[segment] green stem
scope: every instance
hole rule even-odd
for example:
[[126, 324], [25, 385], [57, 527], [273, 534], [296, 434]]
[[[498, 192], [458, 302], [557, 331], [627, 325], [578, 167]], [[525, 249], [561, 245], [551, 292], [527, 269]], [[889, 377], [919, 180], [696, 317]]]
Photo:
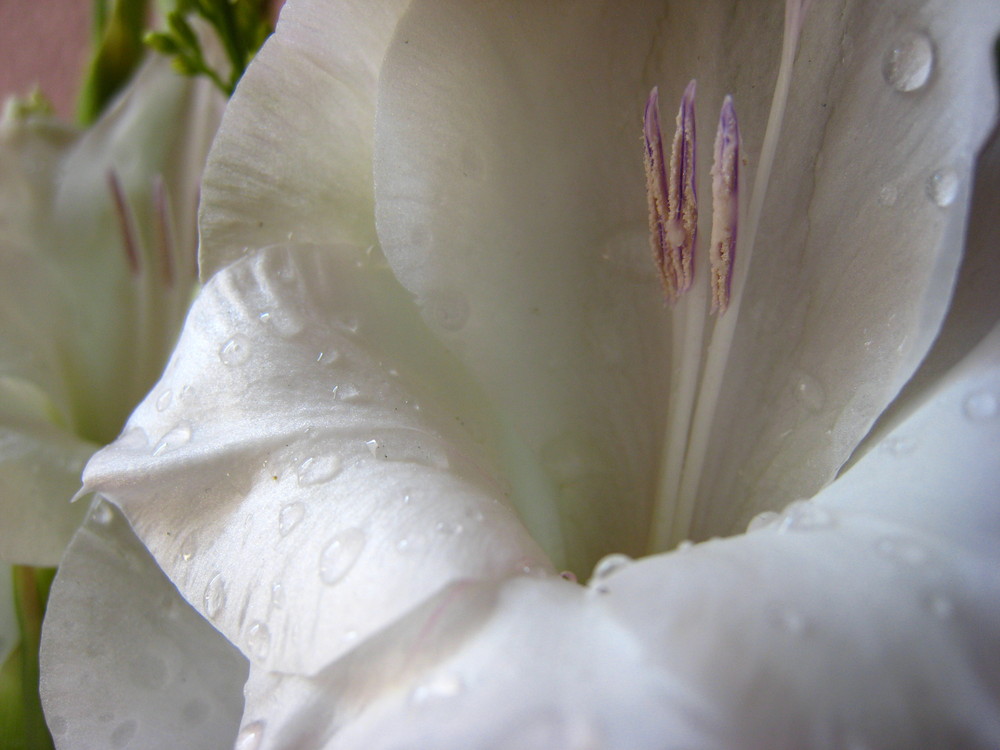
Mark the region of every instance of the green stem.
[[34, 750], [46, 750], [55, 748], [45, 722], [39, 691], [39, 650], [43, 617], [55, 569], [37, 568], [26, 566], [13, 566], [14, 597], [21, 638], [21, 688], [24, 722], [23, 727], [25, 747]]

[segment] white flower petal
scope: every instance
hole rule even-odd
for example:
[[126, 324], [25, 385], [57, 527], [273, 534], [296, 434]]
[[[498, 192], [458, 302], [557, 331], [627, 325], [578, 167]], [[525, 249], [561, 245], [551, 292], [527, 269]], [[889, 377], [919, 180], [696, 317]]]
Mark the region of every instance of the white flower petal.
[[556, 580], [515, 580], [452, 591], [313, 678], [259, 674], [251, 678], [244, 728], [261, 731], [262, 749], [390, 748], [516, 750], [539, 748], [683, 748], [995, 747], [1000, 740], [1000, 583], [996, 578], [1000, 516], [994, 498], [1000, 474], [995, 455], [1000, 428], [1000, 338], [1000, 327], [951, 375], [936, 396], [851, 471], [812, 501], [793, 504], [779, 522], [753, 533], [620, 565], [583, 588]]
[[364, 250], [301, 248], [272, 248], [231, 265], [211, 279], [195, 303], [176, 352], [160, 383], [137, 409], [120, 440], [95, 455], [85, 471], [86, 488], [101, 492], [123, 509], [142, 540], [188, 600], [258, 664], [285, 671], [314, 672], [452, 581], [503, 576], [526, 567], [545, 572], [549, 564], [503, 500], [509, 489], [496, 477], [493, 426], [461, 370], [425, 330], [409, 299], [382, 264], [367, 261]]
[[364, 246], [375, 244], [371, 160], [377, 78], [385, 48], [408, 0], [395, 0], [374, 4], [360, 0], [305, 0], [284, 5], [277, 30], [256, 56], [231, 101], [205, 171], [201, 224], [201, 265], [204, 278], [251, 249], [288, 241], [325, 244], [343, 242]]
[[41, 691], [49, 727], [60, 750], [76, 750], [83, 747], [212, 750], [232, 745], [243, 704], [242, 688], [247, 676], [247, 661], [180, 597], [117, 510], [97, 499], [90, 516], [71, 542], [50, 594], [41, 650], [42, 683]]
[[[98, 444], [112, 440], [132, 408], [159, 373], [183, 316], [194, 280], [194, 211], [201, 165], [219, 115], [220, 99], [208, 86], [179, 77], [164, 59], [151, 59], [123, 94], [93, 127], [81, 133], [46, 118], [9, 119], [0, 125], [0, 276], [5, 284], [0, 300], [0, 509], [6, 522], [0, 528], [0, 558], [32, 565], [55, 565], [86, 507], [70, 508], [68, 500], [78, 488], [81, 467]], [[128, 216], [139, 273], [131, 267], [122, 229], [122, 208]], [[110, 183], [112, 173], [122, 204], [118, 206]]]
[[[590, 492], [567, 492], [558, 501], [590, 557], [601, 549], [641, 550], [664, 432], [663, 407], [672, 396], [667, 358], [670, 336], [648, 256], [640, 145], [641, 107], [652, 84], [678, 95], [689, 77], [698, 77], [700, 106], [713, 115], [725, 92], [733, 93], [751, 173], [756, 170], [777, 62], [782, 2], [769, 14], [722, 2], [693, 7], [632, 4], [613, 13], [597, 2], [555, 9], [527, 3], [413, 3], [389, 48], [380, 83], [375, 155], [378, 230], [389, 262], [452, 349], [479, 374], [491, 396], [510, 411], [561, 493], [563, 461], [545, 461], [546, 451], [591, 456], [609, 472]], [[814, 492], [829, 481], [920, 360], [938, 327], [956, 273], [972, 160], [994, 109], [989, 50], [997, 21], [995, 4], [973, 2], [907, 9], [888, 4], [811, 4], [775, 167], [769, 184], [743, 311], [707, 456], [692, 533], [698, 537], [735, 532], [756, 511]], [[886, 56], [917, 31], [930, 39], [929, 80], [916, 91], [900, 92], [883, 74]], [[702, 137], [701, 173], [707, 176], [711, 137]], [[955, 194], [928, 194], [951, 178], [954, 169]]]

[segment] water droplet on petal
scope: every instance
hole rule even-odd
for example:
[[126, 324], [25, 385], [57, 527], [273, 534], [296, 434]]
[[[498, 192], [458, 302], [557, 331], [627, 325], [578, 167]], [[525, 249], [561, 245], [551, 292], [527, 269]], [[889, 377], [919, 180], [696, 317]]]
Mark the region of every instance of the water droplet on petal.
[[265, 722], [261, 721], [256, 721], [244, 726], [240, 731], [237, 738], [234, 750], [257, 750], [260, 748], [265, 728]]
[[421, 305], [423, 314], [430, 323], [446, 331], [455, 332], [465, 327], [470, 316], [470, 306], [468, 298], [461, 292], [454, 290], [443, 290], [428, 295]]
[[632, 558], [626, 555], [618, 553], [614, 553], [605, 556], [599, 560], [594, 569], [588, 585], [592, 585], [603, 581], [613, 574], [623, 569], [633, 562]]
[[1000, 407], [997, 396], [993, 393], [989, 391], [984, 390], [970, 394], [965, 400], [963, 406], [964, 413], [969, 420], [975, 422], [982, 422], [995, 418], [1000, 412]]
[[431, 701], [453, 698], [461, 694], [465, 688], [464, 682], [460, 676], [454, 674], [446, 673], [433, 676], [415, 687], [410, 696], [410, 700], [413, 705], [423, 705]]
[[461, 534], [465, 528], [459, 523], [455, 522], [441, 521], [436, 524], [436, 531], [440, 534], [447, 536], [452, 536]]
[[260, 621], [255, 621], [250, 627], [247, 633], [247, 646], [251, 656], [258, 661], [265, 660], [269, 652], [271, 639], [270, 631], [267, 625]]
[[885, 184], [880, 190], [878, 200], [879, 204], [885, 207], [891, 207], [897, 202], [898, 196], [898, 188], [892, 184]]
[[370, 439], [365, 442], [365, 444], [372, 456], [372, 457], [377, 458], [379, 457], [379, 442], [375, 439]]
[[954, 612], [954, 606], [951, 600], [946, 596], [940, 593], [932, 593], [924, 596], [924, 606], [934, 616], [942, 620], [950, 619]]
[[320, 556], [319, 576], [326, 585], [334, 585], [343, 579], [351, 570], [359, 558], [366, 543], [366, 537], [363, 531], [357, 528], [349, 528], [335, 535], [324, 547]]
[[117, 725], [110, 735], [110, 743], [112, 748], [125, 748], [134, 737], [138, 728], [138, 722], [132, 718]]
[[196, 535], [192, 533], [185, 538], [180, 547], [180, 556], [183, 562], [190, 561], [197, 551], [198, 547], [198, 543]]
[[327, 364], [332, 364], [336, 362], [340, 359], [340, 352], [334, 349], [328, 349], [318, 353], [316, 360], [318, 363]]
[[919, 89], [927, 83], [931, 75], [934, 61], [934, 48], [930, 39], [925, 33], [910, 31], [902, 34], [896, 39], [885, 55], [882, 69], [885, 80], [896, 90], [902, 92], [911, 92]]
[[952, 168], [944, 168], [935, 171], [929, 176], [925, 185], [926, 194], [936, 205], [943, 208], [951, 205], [958, 195], [960, 182], [957, 173]]
[[224, 609], [226, 602], [226, 584], [221, 575], [217, 573], [209, 580], [204, 593], [203, 600], [205, 612], [209, 619], [215, 619]]
[[920, 565], [926, 562], [928, 558], [928, 553], [924, 546], [915, 540], [895, 536], [880, 538], [876, 544], [876, 549], [879, 555], [888, 560], [909, 565]]
[[337, 456], [327, 455], [328, 456], [309, 457], [303, 460], [299, 465], [296, 473], [299, 486], [309, 486], [321, 484], [329, 481], [337, 475], [341, 469], [341, 461]]
[[279, 534], [283, 537], [288, 535], [303, 519], [305, 515], [306, 509], [303, 503], [297, 501], [284, 505], [279, 512]]
[[182, 422], [166, 433], [154, 448], [152, 455], [159, 456], [163, 454], [174, 450], [188, 443], [192, 434], [191, 426], [186, 422]]
[[260, 314], [259, 318], [261, 322], [271, 327], [280, 336], [284, 338], [290, 338], [298, 334], [304, 329], [305, 325], [302, 319], [295, 313], [287, 309], [282, 308], [271, 311], [266, 311]]
[[773, 526], [777, 522], [782, 518], [782, 514], [772, 511], [764, 511], [753, 517], [748, 524], [747, 529], [747, 533], [749, 533]]
[[102, 500], [91, 510], [90, 517], [91, 521], [102, 526], [108, 526], [113, 520], [113, 512], [109, 503]]
[[281, 582], [275, 581], [271, 587], [271, 603], [274, 608], [281, 609], [285, 606], [286, 601], [284, 588]]
[[915, 438], [903, 435], [894, 435], [887, 438], [883, 444], [886, 451], [893, 456], [900, 457], [912, 454], [915, 450], [917, 446], [917, 442]]
[[225, 342], [220, 348], [219, 353], [220, 360], [227, 366], [238, 366], [244, 364], [248, 359], [250, 354], [251, 346], [250, 340], [244, 334], [236, 334]]
[[157, 411], [162, 412], [167, 410], [170, 406], [173, 399], [173, 395], [171, 389], [166, 389], [161, 392], [157, 399], [155, 404]]
[[836, 524], [832, 512], [812, 501], [798, 500], [790, 504], [785, 508], [779, 531], [813, 531], [831, 528]]
[[825, 403], [825, 392], [821, 383], [814, 377], [805, 373], [800, 373], [796, 379], [794, 387], [796, 396], [800, 403], [810, 412], [817, 413], [821, 411]]
[[767, 616], [768, 620], [774, 627], [793, 635], [799, 635], [805, 632], [807, 628], [807, 622], [803, 615], [793, 608], [787, 605], [778, 605], [771, 608], [768, 612]]

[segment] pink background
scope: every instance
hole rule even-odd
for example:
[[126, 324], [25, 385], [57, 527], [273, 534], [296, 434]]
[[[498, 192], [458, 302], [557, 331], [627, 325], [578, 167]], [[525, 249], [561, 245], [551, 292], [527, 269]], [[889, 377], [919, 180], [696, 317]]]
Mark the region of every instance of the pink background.
[[26, 95], [36, 83], [54, 104], [58, 114], [69, 119], [73, 116], [75, 97], [87, 57], [91, 4], [89, 0], [0, 0], [0, 98], [5, 99], [12, 94]]

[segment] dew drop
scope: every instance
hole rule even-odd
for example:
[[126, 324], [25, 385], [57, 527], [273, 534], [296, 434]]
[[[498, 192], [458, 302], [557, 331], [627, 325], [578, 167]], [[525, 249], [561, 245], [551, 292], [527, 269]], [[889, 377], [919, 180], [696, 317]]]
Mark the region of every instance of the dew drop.
[[893, 435], [886, 439], [883, 444], [886, 452], [895, 457], [903, 457], [911, 454], [916, 450], [917, 444], [917, 440], [912, 437], [904, 435]]
[[138, 722], [132, 718], [117, 725], [110, 735], [110, 743], [113, 748], [122, 748], [126, 747], [136, 734], [138, 727]]
[[888, 50], [883, 60], [882, 72], [886, 82], [896, 90], [902, 92], [912, 92], [926, 85], [932, 72], [934, 60], [934, 50], [932, 42], [925, 33], [910, 31], [899, 36]]
[[219, 353], [220, 360], [227, 366], [238, 366], [244, 364], [249, 358], [251, 347], [250, 341], [244, 334], [236, 334], [225, 342], [220, 348]]
[[203, 597], [204, 608], [206, 614], [210, 619], [214, 619], [220, 615], [224, 608], [226, 603], [226, 584], [221, 574], [216, 573], [209, 581], [206, 587]]
[[924, 598], [924, 605], [927, 610], [937, 618], [943, 620], [950, 619], [954, 612], [954, 606], [951, 600], [941, 593], [931, 593]]
[[898, 188], [892, 184], [885, 184], [880, 190], [878, 200], [879, 204], [885, 207], [891, 207], [897, 202], [898, 196]]
[[300, 462], [296, 472], [298, 484], [303, 487], [321, 484], [329, 481], [335, 477], [341, 469], [341, 461], [337, 456], [327, 455], [329, 456], [309, 457]]
[[613, 574], [623, 569], [633, 562], [632, 558], [626, 555], [618, 553], [614, 553], [605, 556], [599, 560], [594, 569], [590, 580], [590, 584], [604, 581]]
[[370, 439], [365, 442], [365, 444], [372, 457], [377, 458], [379, 457], [379, 444], [378, 440], [374, 439]]
[[829, 510], [813, 502], [804, 500], [799, 500], [791, 503], [785, 508], [779, 529], [780, 532], [793, 531], [814, 531], [832, 528], [835, 524], [834, 516]]
[[782, 518], [781, 514], [773, 511], [764, 511], [753, 517], [748, 524], [747, 529], [747, 533], [749, 533], [773, 526], [777, 522]]
[[951, 205], [955, 200], [959, 191], [959, 177], [953, 168], [943, 168], [935, 171], [929, 176], [925, 184], [925, 190], [928, 197], [938, 206], [943, 208]]
[[883, 537], [876, 542], [876, 549], [879, 555], [888, 560], [914, 566], [924, 564], [928, 558], [928, 552], [922, 545], [913, 540], [901, 537]]
[[808, 411], [816, 413], [822, 410], [825, 403], [825, 392], [821, 383], [814, 377], [805, 373], [800, 373], [795, 382], [795, 394], [798, 399]]
[[436, 524], [435, 528], [438, 533], [447, 536], [455, 536], [461, 534], [464, 530], [462, 524], [455, 522], [441, 521]]
[[298, 334], [304, 329], [305, 325], [303, 321], [298, 315], [287, 309], [278, 309], [278, 310], [262, 312], [259, 316], [260, 321], [264, 324], [268, 325], [280, 336], [286, 338], [290, 338]]
[[970, 394], [965, 400], [963, 406], [963, 411], [965, 415], [970, 421], [977, 422], [983, 422], [995, 418], [1000, 412], [1000, 406], [996, 395], [989, 391], [983, 390]]
[[303, 503], [297, 501], [284, 505], [279, 512], [279, 533], [283, 538], [293, 531], [303, 519], [305, 515], [306, 509]]
[[340, 352], [334, 349], [327, 349], [318, 353], [316, 360], [317, 363], [328, 364], [332, 364], [336, 362], [340, 359]]
[[192, 434], [191, 426], [186, 422], [182, 422], [166, 433], [154, 448], [152, 455], [159, 456], [163, 454], [174, 450], [188, 443]]
[[173, 399], [173, 395], [171, 389], [166, 389], [161, 392], [157, 399], [155, 404], [157, 411], [162, 412], [166, 411], [170, 406]]
[[364, 394], [358, 386], [352, 383], [343, 383], [336, 385], [333, 389], [334, 399], [340, 401], [347, 403], [357, 403], [364, 400]]
[[254, 621], [251, 625], [247, 633], [247, 646], [251, 656], [258, 661], [263, 661], [268, 655], [270, 649], [271, 637], [270, 631], [267, 625], [263, 622], [259, 621]]
[[324, 547], [320, 556], [319, 576], [326, 585], [334, 585], [343, 579], [351, 570], [359, 558], [366, 543], [366, 537], [363, 531], [357, 528], [348, 528], [335, 535]]
[[787, 605], [778, 605], [771, 608], [767, 614], [767, 618], [771, 625], [783, 631], [793, 635], [800, 635], [806, 631], [807, 627], [807, 622], [803, 615], [798, 611]]
[[197, 537], [193, 534], [191, 534], [185, 538], [180, 547], [180, 556], [183, 562], [187, 562], [191, 560], [196, 553], [198, 548], [198, 544]]
[[334, 321], [334, 326], [347, 335], [356, 335], [360, 329], [360, 322], [358, 318], [354, 316], [341, 316]]
[[244, 726], [240, 731], [237, 738], [234, 750], [257, 750], [260, 748], [265, 728], [265, 722], [261, 721], [256, 721]]
[[465, 327], [470, 316], [470, 306], [468, 298], [462, 293], [455, 290], [444, 290], [429, 294], [422, 304], [422, 310], [426, 318], [434, 325], [446, 331], [456, 332]]
[[90, 520], [95, 523], [102, 526], [109, 526], [113, 520], [113, 512], [109, 503], [102, 500], [98, 502], [92, 510], [90, 516]]
[[464, 682], [460, 676], [449, 673], [435, 675], [416, 686], [409, 697], [412, 705], [424, 705], [432, 701], [454, 698], [460, 695], [465, 689]]
[[280, 609], [284, 608], [286, 601], [284, 588], [282, 583], [276, 580], [271, 587], [271, 605], [276, 609]]

